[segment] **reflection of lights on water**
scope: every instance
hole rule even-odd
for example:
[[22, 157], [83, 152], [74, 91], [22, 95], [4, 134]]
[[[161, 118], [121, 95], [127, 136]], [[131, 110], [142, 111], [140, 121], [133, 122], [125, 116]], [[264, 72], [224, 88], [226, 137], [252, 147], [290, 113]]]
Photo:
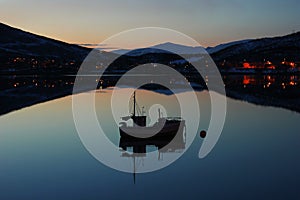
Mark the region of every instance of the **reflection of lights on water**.
[[271, 65], [272, 63], [273, 62], [267, 61], [266, 64]]

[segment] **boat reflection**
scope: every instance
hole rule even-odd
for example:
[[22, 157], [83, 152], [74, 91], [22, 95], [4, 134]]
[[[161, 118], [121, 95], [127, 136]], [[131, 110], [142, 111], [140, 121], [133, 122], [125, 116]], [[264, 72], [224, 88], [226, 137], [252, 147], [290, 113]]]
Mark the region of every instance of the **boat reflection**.
[[119, 145], [121, 152], [121, 157], [133, 158], [133, 172], [134, 184], [136, 180], [136, 170], [138, 166], [136, 164], [139, 159], [143, 160], [142, 159], [147, 156], [147, 153], [157, 151], [158, 155], [158, 160], [163, 160], [163, 153], [178, 153], [182, 152], [185, 148], [186, 140], [186, 132], [185, 128], [175, 132], [173, 136], [159, 137], [142, 138], [128, 137], [120, 137]]
[[[174, 137], [167, 137], [155, 138], [147, 139], [137, 138], [121, 137], [119, 141], [119, 146], [123, 151], [122, 156], [126, 157], [130, 157], [130, 154], [127, 152], [131, 152], [133, 154], [146, 156], [147, 151], [147, 147], [155, 147], [158, 152], [158, 153], [173, 152], [180, 152], [185, 149], [185, 135], [178, 134]], [[130, 148], [132, 148], [132, 151], [129, 151], [129, 147]]]

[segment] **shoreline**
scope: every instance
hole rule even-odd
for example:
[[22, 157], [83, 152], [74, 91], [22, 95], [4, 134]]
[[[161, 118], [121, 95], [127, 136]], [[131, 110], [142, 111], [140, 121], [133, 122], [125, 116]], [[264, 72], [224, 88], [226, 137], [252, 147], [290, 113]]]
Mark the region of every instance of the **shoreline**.
[[[1, 106], [0, 109], [0, 117], [13, 112], [29, 107], [39, 104], [48, 102], [54, 100], [72, 95], [72, 89], [68, 88], [69, 89], [62, 90], [58, 92], [53, 93], [53, 94], [46, 92], [42, 95], [39, 93], [32, 94], [32, 93], [27, 96], [18, 96], [12, 95], [9, 97], [14, 97], [16, 98], [8, 103], [6, 101], [5, 107]], [[273, 97], [249, 94], [241, 94], [236, 91], [232, 90], [226, 90], [226, 97], [236, 100], [241, 101], [247, 102], [255, 105], [259, 105], [269, 107], [280, 108], [292, 111], [300, 114], [300, 106], [299, 104], [300, 98], [292, 99], [279, 99]], [[153, 90], [151, 91], [163, 94], [168, 95], [168, 93], [161, 90]], [[0, 95], [1, 98], [8, 97], [7, 95]], [[17, 104], [22, 99], [23, 104]], [[199, 90], [200, 92], [204, 90]], [[26, 101], [23, 100], [26, 99]], [[150, 90], [152, 89], [147, 89]]]
[[[52, 94], [48, 94], [45, 96], [39, 96], [38, 94], [34, 95], [35, 94], [23, 97], [24, 98], [28, 100], [24, 101], [20, 104], [17, 104], [13, 102], [17, 102], [23, 98], [21, 97], [15, 97], [9, 96], [15, 99], [12, 100], [13, 103], [6, 103], [4, 109], [1, 105], [0, 112], [0, 117], [13, 112], [20, 110], [24, 108], [33, 106], [39, 104], [54, 100], [65, 97], [71, 95], [72, 95], [72, 93], [66, 92], [60, 92], [62, 93]], [[3, 96], [4, 96], [8, 97], [5, 95], [1, 95], [0, 97], [3, 98]]]

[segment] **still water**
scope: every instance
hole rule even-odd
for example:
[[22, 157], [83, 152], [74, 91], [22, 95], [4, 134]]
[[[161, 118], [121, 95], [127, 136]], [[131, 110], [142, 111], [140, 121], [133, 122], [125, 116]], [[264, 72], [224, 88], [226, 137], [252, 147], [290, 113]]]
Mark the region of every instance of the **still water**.
[[[72, 113], [72, 97], [67, 97], [40, 104], [1, 116], [0, 121], [0, 199], [230, 199], [300, 199], [300, 159], [299, 155], [300, 137], [300, 115], [294, 112], [278, 108], [258, 106], [228, 98], [227, 116], [222, 134], [217, 144], [211, 153], [203, 159], [198, 159], [198, 153], [203, 141], [198, 134], [192, 144], [180, 158], [166, 168], [154, 172], [136, 175], [136, 183], [134, 184], [132, 174], [121, 172], [111, 169], [97, 161], [85, 148], [81, 142], [75, 128]], [[118, 125], [107, 115], [100, 114], [108, 111], [112, 89], [108, 89], [96, 93], [96, 104], [98, 119], [103, 122], [108, 137], [114, 144], [118, 145], [119, 138]], [[139, 103], [147, 108], [158, 102], [165, 106], [168, 114], [175, 116], [178, 112], [174, 95], [167, 95], [141, 90], [137, 92]], [[199, 131], [207, 128], [209, 121], [209, 100], [207, 91], [196, 93], [200, 97], [201, 119]], [[149, 162], [147, 156], [138, 160], [136, 165], [137, 169], [142, 168]], [[166, 152], [162, 156], [162, 160], [177, 152]], [[184, 92], [180, 95], [190, 96], [189, 92]], [[126, 92], [126, 89], [119, 89], [118, 92]], [[131, 159], [124, 157], [124, 163]]]

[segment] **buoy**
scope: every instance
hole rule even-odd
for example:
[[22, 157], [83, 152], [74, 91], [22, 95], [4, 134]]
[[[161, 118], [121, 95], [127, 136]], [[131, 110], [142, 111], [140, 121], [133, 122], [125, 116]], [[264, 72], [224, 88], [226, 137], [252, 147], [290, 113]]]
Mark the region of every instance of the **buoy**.
[[206, 131], [203, 130], [200, 132], [200, 136], [201, 138], [205, 138], [206, 136]]

